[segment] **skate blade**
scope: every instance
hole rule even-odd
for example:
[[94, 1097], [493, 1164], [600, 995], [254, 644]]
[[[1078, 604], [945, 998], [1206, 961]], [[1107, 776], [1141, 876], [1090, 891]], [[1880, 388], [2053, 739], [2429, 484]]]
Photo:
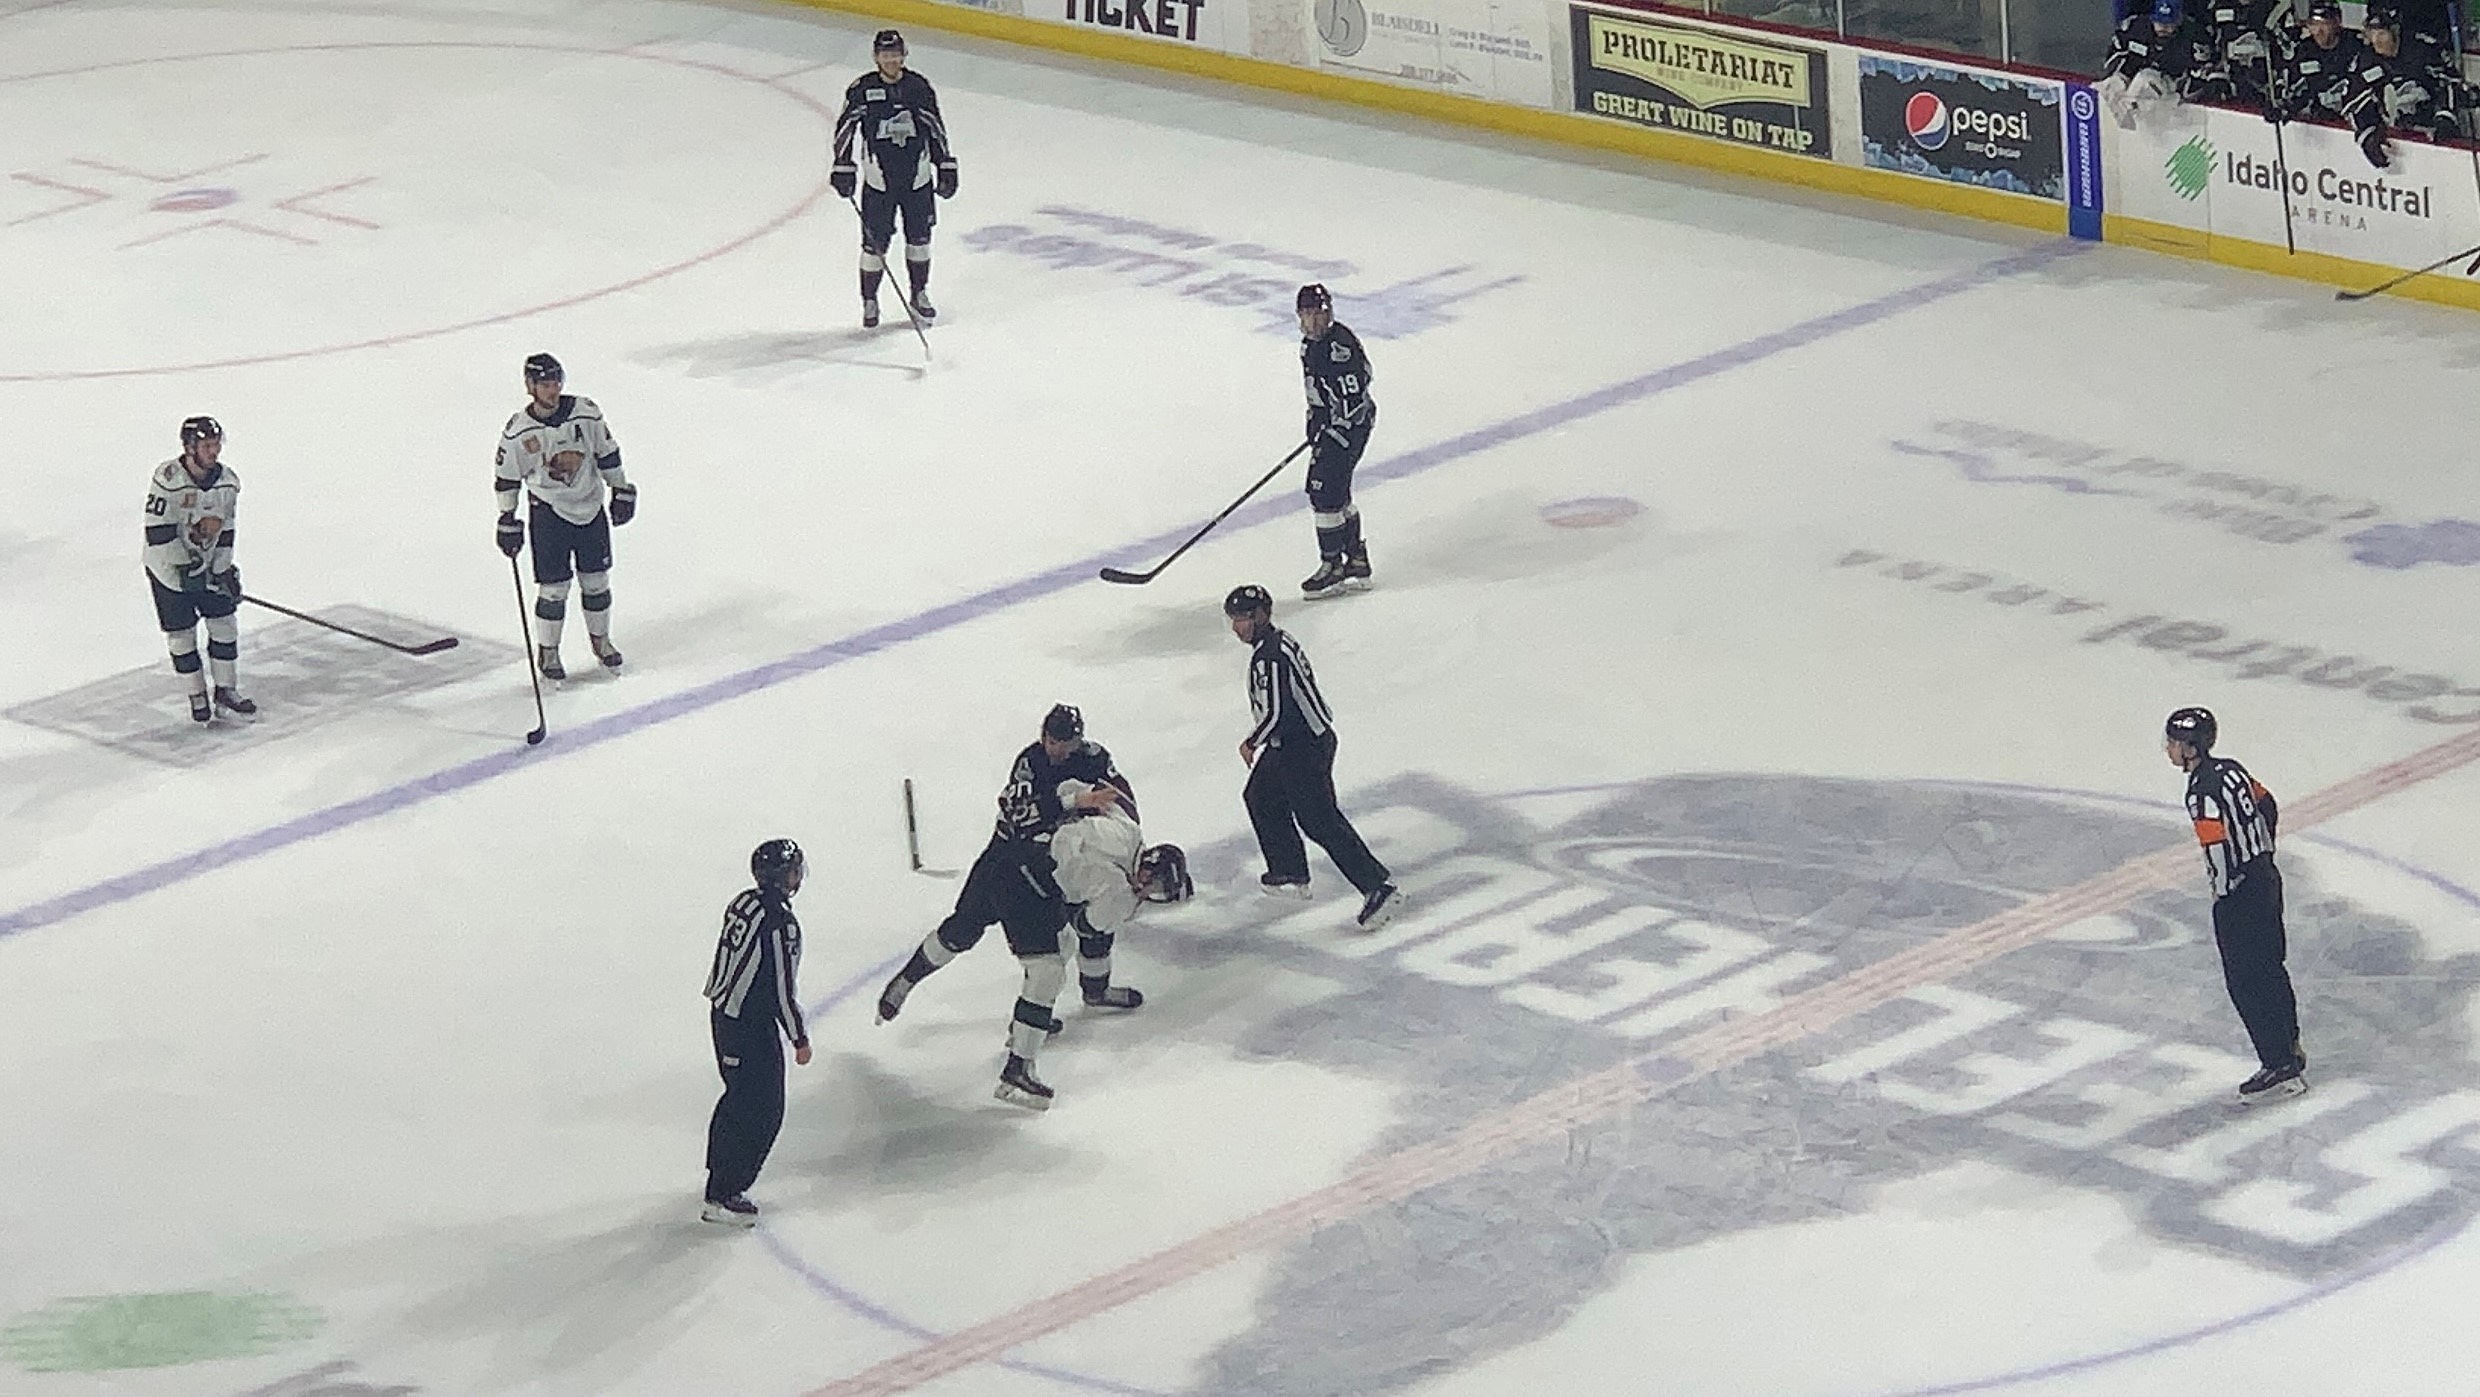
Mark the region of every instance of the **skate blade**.
[[1395, 921], [1402, 898], [1399, 894], [1365, 921], [1356, 922], [1357, 929], [1364, 933], [1376, 933]]
[[725, 1209], [709, 1206], [701, 1210], [701, 1220], [707, 1223], [746, 1230], [756, 1227], [757, 1219], [755, 1215], [737, 1214]]
[[1043, 1112], [1049, 1110], [1053, 1099], [1024, 1091], [1002, 1082], [994, 1092], [994, 1099], [1011, 1105], [1037, 1112]]
[[1273, 897], [1304, 901], [1310, 900], [1313, 894], [1308, 884], [1268, 885], [1260, 883], [1259, 887], [1262, 894]]
[[2303, 1075], [2254, 1094], [2235, 1096], [2236, 1103], [2242, 1107], [2257, 1107], [2276, 1100], [2303, 1095], [2308, 1089], [2307, 1079]]

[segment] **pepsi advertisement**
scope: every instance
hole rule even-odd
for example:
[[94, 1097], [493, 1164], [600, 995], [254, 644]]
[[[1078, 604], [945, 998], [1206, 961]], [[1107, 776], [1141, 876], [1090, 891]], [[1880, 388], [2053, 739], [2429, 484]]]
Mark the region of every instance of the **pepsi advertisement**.
[[2064, 200], [2066, 192], [2061, 112], [2062, 84], [1863, 52], [1858, 56], [1863, 155], [1868, 166], [2052, 200]]

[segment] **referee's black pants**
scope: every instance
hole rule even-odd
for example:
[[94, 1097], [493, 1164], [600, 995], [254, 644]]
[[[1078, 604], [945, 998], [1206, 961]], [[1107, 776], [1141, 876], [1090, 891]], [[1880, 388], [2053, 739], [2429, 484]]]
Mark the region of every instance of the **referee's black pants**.
[[741, 1194], [754, 1184], [780, 1130], [785, 1110], [785, 1065], [781, 1038], [776, 1020], [753, 1003], [744, 1017], [734, 1018], [717, 1009], [710, 1012], [713, 1041], [724, 1089], [711, 1117], [706, 1160], [708, 1175], [705, 1198], [715, 1202]]
[[1332, 773], [1337, 741], [1332, 731], [1320, 738], [1292, 740], [1260, 750], [1244, 788], [1244, 798], [1268, 871], [1279, 878], [1307, 880], [1309, 872], [1303, 836], [1321, 846], [1352, 885], [1365, 895], [1387, 882], [1389, 870], [1373, 855], [1338, 807]]
[[2299, 1028], [2295, 992], [2285, 965], [2286, 951], [2281, 878], [2269, 855], [2243, 867], [2237, 886], [2213, 903], [2212, 919], [2228, 993], [2245, 1027], [2262, 1066], [2286, 1066], [2299, 1055]]

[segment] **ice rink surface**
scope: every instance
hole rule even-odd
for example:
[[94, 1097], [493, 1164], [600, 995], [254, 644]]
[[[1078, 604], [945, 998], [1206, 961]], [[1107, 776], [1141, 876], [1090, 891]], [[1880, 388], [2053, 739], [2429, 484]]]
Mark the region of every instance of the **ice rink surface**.
[[[2480, 1280], [2479, 891], [2478, 522], [2464, 403], [2480, 338], [2468, 316], [2199, 267], [914, 35], [963, 163], [938, 233], [932, 359], [900, 322], [857, 330], [852, 217], [823, 187], [830, 120], [871, 26], [791, 11], [650, 3], [63, 3], [0, 5], [0, 399], [16, 480], [0, 537], [0, 1393], [20, 1394], [1410, 1394], [2447, 1393], [2480, 1391], [2468, 1297]], [[907, 871], [897, 791], [913, 779], [934, 866], [971, 860], [1008, 761], [1053, 701], [1080, 703], [1202, 885], [1121, 939], [1139, 1014], [1071, 1021], [1042, 1062], [1060, 1103], [1031, 1117], [989, 1099], [1016, 970], [992, 938], [874, 1028], [867, 1000], [957, 888]], [[625, 673], [560, 686], [539, 750], [485, 477], [526, 354], [547, 349], [605, 409], [645, 495], [613, 572]], [[811, 851], [804, 986], [817, 1036], [745, 1235], [695, 1221], [713, 1069], [697, 989], [751, 845], [784, 834]], [[2284, 804], [2292, 954], [2316, 1089], [2245, 1115], [2221, 1100], [2253, 1063], [2223, 994], [2159, 719], [2199, 701]], [[1375, 938], [1324, 861], [1307, 907], [1265, 903], [1239, 802], [1243, 658], [1216, 605], [1241, 580], [1273, 586], [1338, 710], [1344, 800], [1415, 901]], [[458, 650], [414, 661], [247, 611], [241, 674], [266, 711], [251, 730], [190, 732], [138, 575], [141, 480], [196, 412], [223, 419], [253, 593]], [[1378, 588], [1315, 606], [1290, 600], [1315, 561], [1296, 474], [1147, 588], [1092, 579], [1151, 561], [1289, 449], [1301, 423], [1290, 290], [1319, 279], [1370, 347], [1382, 413], [1360, 488]]]

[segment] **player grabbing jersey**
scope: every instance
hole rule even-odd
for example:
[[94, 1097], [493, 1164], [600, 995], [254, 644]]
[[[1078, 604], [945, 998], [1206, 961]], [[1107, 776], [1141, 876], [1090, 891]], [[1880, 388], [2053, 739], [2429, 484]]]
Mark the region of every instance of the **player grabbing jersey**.
[[500, 550], [511, 559], [524, 547], [527, 527], [516, 518], [521, 491], [529, 497], [539, 666], [545, 678], [565, 679], [559, 648], [572, 578], [578, 584], [592, 651], [604, 666], [617, 671], [624, 659], [609, 637], [611, 594], [608, 577], [612, 561], [610, 527], [628, 524], [636, 511], [637, 489], [624, 476], [619, 448], [593, 400], [563, 393], [564, 371], [553, 355], [530, 355], [523, 368], [529, 403], [509, 419], [498, 449], [494, 480], [500, 513], [495, 536]]
[[851, 82], [834, 130], [831, 184], [839, 198], [853, 199], [858, 189], [862, 234], [860, 284], [865, 328], [879, 324], [877, 294], [898, 216], [902, 217], [910, 305], [924, 322], [938, 314], [927, 295], [935, 198], [952, 198], [958, 189], [958, 172], [933, 86], [920, 74], [906, 70], [906, 42], [896, 29], [879, 30], [872, 43], [876, 70]]
[[[188, 682], [191, 716], [197, 723], [209, 723], [216, 708], [248, 718], [258, 707], [237, 690], [238, 633], [235, 613], [242, 594], [240, 573], [234, 559], [234, 519], [240, 485], [237, 475], [219, 461], [224, 432], [214, 417], [195, 416], [180, 424], [181, 454], [155, 468], [146, 497], [143, 558], [160, 626], [165, 633], [174, 669]], [[202, 618], [207, 630], [207, 668], [212, 671], [212, 698], [199, 656], [195, 629]]]

